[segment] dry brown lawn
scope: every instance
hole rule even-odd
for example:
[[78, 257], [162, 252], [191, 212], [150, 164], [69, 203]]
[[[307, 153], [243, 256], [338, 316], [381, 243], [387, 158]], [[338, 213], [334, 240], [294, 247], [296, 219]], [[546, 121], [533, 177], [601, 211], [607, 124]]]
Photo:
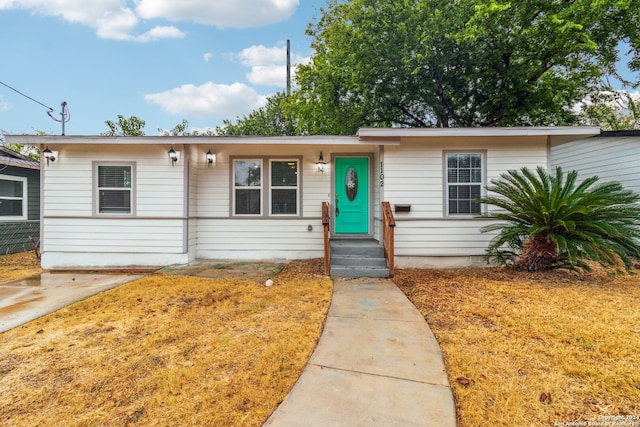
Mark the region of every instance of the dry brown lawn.
[[332, 281], [316, 272], [322, 264], [314, 261], [305, 263], [292, 262], [274, 277], [275, 286], [265, 287], [263, 282], [236, 278], [218, 279], [167, 274], [153, 274], [68, 307], [0, 335], [0, 425], [29, 426], [230, 425], [260, 426], [286, 396], [301, 373], [318, 340], [331, 299]]
[[[218, 264], [148, 276], [0, 335], [0, 423], [15, 426], [48, 425], [92, 426], [103, 425], [261, 425], [293, 386], [317, 342], [331, 298], [331, 281], [323, 275], [320, 260], [293, 262], [287, 265]], [[455, 400], [459, 427], [584, 425], [608, 421], [613, 425], [640, 426], [640, 276], [611, 276], [600, 271], [587, 275], [559, 272], [539, 274], [521, 273], [502, 268], [478, 269], [398, 269], [394, 280], [426, 317], [441, 346]], [[13, 265], [0, 256], [0, 278]], [[276, 286], [263, 287], [265, 275], [274, 275]], [[181, 274], [195, 274], [208, 277], [189, 277]]]
[[578, 275], [564, 272], [542, 273], [521, 273], [505, 268], [486, 269], [397, 270], [395, 281], [419, 309], [429, 323], [441, 346], [456, 405], [459, 427], [584, 425], [608, 421], [615, 425], [640, 426], [640, 276], [609, 276], [600, 271], [589, 275]]
[[36, 257], [35, 252], [22, 252], [22, 253], [3, 255], [0, 256], [0, 283], [4, 282], [28, 277], [42, 273], [43, 271], [40, 267], [40, 260]]

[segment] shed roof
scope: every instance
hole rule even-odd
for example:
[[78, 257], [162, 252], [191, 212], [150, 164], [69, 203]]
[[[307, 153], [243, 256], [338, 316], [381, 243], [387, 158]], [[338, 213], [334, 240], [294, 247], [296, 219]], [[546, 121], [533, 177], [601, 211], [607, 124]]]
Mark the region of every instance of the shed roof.
[[30, 169], [40, 169], [40, 162], [22, 154], [14, 151], [3, 146], [0, 146], [0, 165], [11, 166]]

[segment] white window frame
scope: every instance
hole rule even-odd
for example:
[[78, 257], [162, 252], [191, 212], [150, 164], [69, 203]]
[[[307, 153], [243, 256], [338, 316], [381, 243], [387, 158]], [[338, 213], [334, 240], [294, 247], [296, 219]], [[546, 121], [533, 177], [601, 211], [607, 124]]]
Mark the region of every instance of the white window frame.
[[[230, 215], [234, 217], [268, 218], [289, 218], [302, 216], [302, 184], [303, 186], [302, 174], [303, 156], [261, 156], [257, 157], [251, 156], [230, 157], [230, 197], [231, 201], [230, 208]], [[273, 189], [295, 189], [291, 186], [283, 187], [275, 187], [271, 185], [272, 173], [272, 166], [273, 162], [297, 162], [296, 199], [296, 214], [281, 214], [272, 212], [272, 193]], [[243, 161], [251, 161], [260, 162], [261, 173], [260, 180], [260, 186], [236, 186], [235, 182], [236, 162], [241, 162]], [[260, 189], [260, 214], [236, 214], [236, 189], [257, 189]]]
[[[268, 193], [269, 195], [269, 199], [268, 203], [270, 216], [277, 217], [298, 217], [300, 210], [300, 163], [299, 159], [293, 158], [269, 158], [269, 183], [268, 181], [269, 189]], [[296, 169], [296, 186], [273, 186], [272, 184], [273, 162], [295, 162], [297, 166]], [[295, 213], [275, 213], [272, 211], [273, 205], [273, 190], [291, 190], [296, 189], [296, 206]]]
[[[126, 216], [134, 216], [136, 212], [136, 162], [93, 162], [93, 183], [94, 195], [93, 212], [95, 216], [113, 216], [117, 217]], [[100, 200], [99, 193], [101, 189], [105, 189], [99, 186], [99, 167], [131, 167], [131, 187], [129, 188], [124, 187], [112, 188], [108, 188], [106, 189], [118, 190], [129, 190], [130, 198], [130, 208], [129, 212], [100, 212]]]
[[[487, 171], [486, 158], [486, 150], [457, 150], [453, 151], [443, 151], [443, 179], [444, 185], [443, 189], [444, 207], [444, 216], [451, 218], [472, 218], [483, 213], [485, 208], [481, 203], [478, 212], [464, 213], [449, 213], [449, 205], [450, 201], [449, 196], [449, 185], [460, 186], [478, 186], [480, 189], [479, 193], [482, 198], [485, 193]], [[479, 155], [481, 164], [481, 182], [477, 183], [470, 182], [468, 183], [449, 183], [448, 170], [448, 163], [449, 155]]]
[[[264, 187], [264, 178], [265, 174], [264, 169], [264, 161], [260, 158], [231, 158], [232, 165], [231, 170], [231, 181], [232, 203], [231, 207], [233, 216], [244, 217], [259, 217], [263, 215]], [[236, 169], [236, 162], [259, 162], [260, 166], [260, 186], [237, 186], [235, 181]], [[241, 189], [252, 190], [259, 190], [260, 192], [259, 213], [255, 214], [250, 213], [244, 214], [236, 213], [236, 190], [243, 190]]]
[[22, 182], [22, 197], [16, 197], [0, 196], [0, 204], [4, 200], [22, 200], [22, 215], [18, 216], [0, 216], [0, 221], [28, 220], [28, 180], [26, 177], [22, 177], [10, 175], [0, 175], [0, 180], [15, 181]]

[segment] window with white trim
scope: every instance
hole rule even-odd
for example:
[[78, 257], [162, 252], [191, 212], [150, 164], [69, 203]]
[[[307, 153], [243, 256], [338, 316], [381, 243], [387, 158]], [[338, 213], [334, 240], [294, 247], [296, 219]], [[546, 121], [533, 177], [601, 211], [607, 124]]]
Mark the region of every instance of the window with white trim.
[[270, 162], [271, 182], [271, 215], [297, 215], [298, 211], [298, 202], [299, 198], [298, 191], [299, 187], [298, 168], [298, 160], [273, 160]]
[[233, 159], [233, 185], [232, 189], [233, 207], [233, 214], [237, 216], [295, 216], [299, 215], [300, 192], [299, 159], [275, 158], [269, 159], [264, 158], [260, 159]]
[[262, 195], [262, 160], [258, 159], [243, 159], [241, 160], [234, 160], [233, 167], [234, 185], [233, 183], [234, 215], [262, 215], [262, 209], [261, 205]]
[[99, 214], [133, 214], [133, 205], [134, 177], [135, 169], [133, 164], [96, 164], [96, 179], [97, 177], [96, 188], [97, 193], [96, 202], [96, 212]]
[[0, 220], [23, 220], [27, 219], [27, 178], [5, 175], [0, 175]]
[[446, 153], [446, 211], [447, 215], [471, 215], [480, 214], [481, 207], [477, 200], [481, 196], [483, 181], [483, 157], [481, 153]]

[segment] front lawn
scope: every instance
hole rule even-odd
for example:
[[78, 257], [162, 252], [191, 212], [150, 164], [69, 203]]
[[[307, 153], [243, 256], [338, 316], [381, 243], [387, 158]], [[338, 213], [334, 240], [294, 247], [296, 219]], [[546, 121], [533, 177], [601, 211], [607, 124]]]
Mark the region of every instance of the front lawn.
[[640, 426], [640, 276], [609, 276], [601, 272], [585, 275], [558, 272], [542, 273], [523, 273], [504, 268], [481, 269], [415, 270], [397, 270], [395, 281], [421, 311], [440, 343], [456, 404], [459, 427], [498, 426], [527, 426], [584, 425], [608, 421], [620, 425]]
[[293, 262], [273, 278], [275, 285], [267, 288], [263, 282], [233, 278], [216, 279], [168, 274], [154, 274], [103, 293], [11, 330], [0, 334], [0, 425], [27, 426], [230, 425], [260, 426], [290, 391], [304, 368], [318, 340], [331, 299], [332, 281], [324, 276], [312, 274], [317, 263], [306, 269]]

